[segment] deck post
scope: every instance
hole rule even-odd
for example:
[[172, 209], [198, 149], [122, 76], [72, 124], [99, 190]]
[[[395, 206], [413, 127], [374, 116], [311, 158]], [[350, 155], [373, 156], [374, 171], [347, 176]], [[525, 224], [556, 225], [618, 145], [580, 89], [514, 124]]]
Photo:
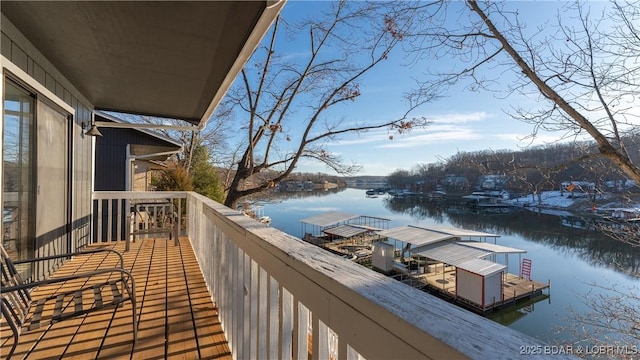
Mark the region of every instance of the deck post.
[[136, 225], [135, 224], [135, 213], [130, 211], [130, 215], [128, 216], [129, 220], [127, 226], [126, 225], [127, 232], [126, 230], [125, 245], [125, 252], [129, 252], [130, 251], [131, 233], [132, 235], [134, 229], [131, 228]]

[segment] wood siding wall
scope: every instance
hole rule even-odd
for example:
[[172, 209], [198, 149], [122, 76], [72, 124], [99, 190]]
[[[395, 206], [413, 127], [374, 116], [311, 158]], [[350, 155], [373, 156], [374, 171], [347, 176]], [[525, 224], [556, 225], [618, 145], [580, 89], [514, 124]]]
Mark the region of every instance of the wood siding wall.
[[[81, 94], [15, 27], [3, 14], [0, 21], [1, 27], [0, 51], [2, 55], [37, 82], [53, 93], [59, 99], [49, 99], [55, 102], [61, 101], [72, 107], [75, 111], [75, 115], [71, 124], [71, 142], [69, 146], [70, 188], [71, 196], [68, 202], [71, 209], [71, 218], [69, 223], [60, 223], [54, 230], [44, 234], [37, 234], [36, 245], [36, 253], [48, 252], [59, 253], [70, 250], [81, 246], [89, 242], [89, 225], [91, 211], [92, 169], [92, 138], [83, 134], [82, 124], [91, 121], [92, 106]], [[53, 204], [37, 204], [37, 206], [51, 206], [51, 211], [64, 211]], [[66, 134], [54, 134], [62, 138], [66, 138]]]

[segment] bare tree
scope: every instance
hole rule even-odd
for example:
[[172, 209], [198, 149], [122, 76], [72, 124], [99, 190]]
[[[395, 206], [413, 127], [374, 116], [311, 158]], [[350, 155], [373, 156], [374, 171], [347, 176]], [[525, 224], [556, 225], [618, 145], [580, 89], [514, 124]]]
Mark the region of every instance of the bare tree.
[[[584, 350], [576, 354], [584, 358], [623, 359], [636, 359], [640, 351], [640, 310], [640, 294], [637, 287], [624, 287], [617, 284], [608, 285], [590, 284], [592, 290], [580, 299], [587, 311], [579, 311], [571, 306], [568, 310], [567, 317], [569, 325], [563, 330], [573, 334], [574, 339], [578, 339], [575, 343], [575, 350], [580, 346]], [[640, 276], [636, 272], [635, 277]]]
[[[527, 28], [518, 15], [518, 2], [505, 3], [490, 1], [482, 2], [466, 0], [463, 6], [455, 2], [436, 1], [427, 3], [401, 4], [395, 19], [407, 21], [412, 27], [409, 37], [417, 58], [454, 58], [462, 61], [464, 68], [452, 68], [449, 72], [432, 74], [420, 84], [412, 96], [431, 96], [462, 80], [469, 81], [468, 89], [497, 91], [502, 97], [517, 94], [538, 97], [539, 108], [531, 109], [515, 106], [509, 112], [515, 118], [528, 122], [534, 126], [530, 137], [535, 138], [540, 130], [560, 131], [561, 138], [581, 138], [585, 134], [596, 142], [600, 154], [610, 160], [628, 176], [640, 185], [640, 169], [629, 156], [638, 149], [628, 149], [623, 141], [637, 132], [638, 114], [637, 110], [640, 91], [640, 1], [613, 1], [610, 6], [598, 13], [590, 10], [591, 3], [571, 3], [559, 11], [555, 20], [534, 28]], [[593, 311], [585, 315], [573, 314], [576, 325], [585, 330], [582, 334], [590, 344], [633, 345], [638, 344], [640, 332], [637, 289], [618, 289], [606, 288], [607, 294], [585, 299]], [[636, 237], [625, 233], [623, 242], [635, 241]], [[637, 357], [638, 348], [634, 348], [628, 357]], [[506, 84], [499, 80], [510, 79]]]
[[[242, 72], [226, 98], [225, 105], [235, 110], [236, 117], [242, 124], [236, 131], [241, 134], [243, 151], [234, 165], [235, 172], [228, 189], [225, 205], [235, 207], [241, 198], [273, 186], [291, 174], [302, 158], [315, 159], [339, 174], [350, 174], [359, 170], [360, 166], [346, 161], [330, 149], [331, 143], [347, 133], [361, 133], [368, 130], [389, 128], [391, 139], [395, 132], [402, 133], [427, 124], [425, 118], [410, 118], [410, 112], [427, 99], [409, 103], [406, 112], [392, 119], [355, 122], [350, 119], [337, 118], [332, 110], [358, 99], [365, 76], [391, 55], [392, 51], [403, 38], [403, 30], [383, 9], [386, 3], [340, 2], [332, 4], [331, 10], [323, 14], [315, 14], [300, 24], [288, 24], [281, 18], [277, 19], [270, 32]], [[298, 46], [295, 54], [284, 50], [287, 41], [301, 41], [292, 34], [306, 34], [305, 49]], [[255, 175], [269, 169], [278, 171], [268, 180], [255, 181]]]
[[[516, 94], [539, 97], [539, 108], [531, 109], [515, 106], [508, 112], [515, 118], [531, 123], [533, 127], [531, 138], [535, 138], [540, 130], [560, 131], [560, 138], [578, 138], [585, 134], [595, 140], [600, 154], [609, 159], [631, 178], [640, 184], [640, 168], [633, 162], [623, 141], [624, 137], [636, 133], [638, 97], [640, 93], [640, 40], [640, 1], [615, 1], [608, 7], [598, 12], [590, 10], [590, 3], [572, 3], [559, 10], [555, 20], [530, 29], [519, 17], [518, 3], [482, 2], [468, 0], [464, 3], [435, 1], [427, 3], [401, 4], [394, 17], [399, 21], [404, 21], [411, 29], [406, 36], [412, 46], [410, 50], [418, 57], [457, 59], [465, 66], [440, 73], [432, 73], [412, 94], [414, 99], [441, 93], [451, 84], [466, 80], [470, 90], [491, 90], [505, 96]], [[509, 83], [500, 80], [507, 78]]]
[[406, 170], [398, 169], [386, 176], [386, 181], [388, 185], [396, 189], [405, 189], [407, 185], [411, 180], [411, 173]]
[[637, 224], [629, 223], [622, 221], [618, 222], [600, 222], [596, 223], [596, 228], [601, 232], [607, 236], [618, 241], [628, 244], [633, 246], [640, 247], [640, 236], [638, 236], [638, 231]]

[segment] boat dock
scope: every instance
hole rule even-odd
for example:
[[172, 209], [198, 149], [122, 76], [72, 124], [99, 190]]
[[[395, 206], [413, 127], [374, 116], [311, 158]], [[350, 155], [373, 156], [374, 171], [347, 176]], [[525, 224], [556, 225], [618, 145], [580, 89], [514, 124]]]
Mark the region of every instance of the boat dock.
[[442, 265], [435, 267], [435, 271], [427, 273], [417, 274], [406, 273], [392, 276], [402, 282], [413, 287], [423, 290], [440, 297], [458, 304], [468, 309], [478, 313], [484, 314], [510, 306], [522, 300], [535, 298], [541, 296], [548, 296], [550, 288], [550, 282], [545, 284], [537, 281], [527, 279], [514, 274], [506, 273], [502, 276], [502, 296], [484, 305], [479, 304], [457, 295], [456, 268], [453, 266], [445, 266], [444, 273], [442, 270]]
[[[549, 296], [550, 281], [546, 284], [531, 279], [531, 260], [521, 258], [527, 251], [497, 244], [498, 235], [471, 230], [433, 226], [427, 227], [409, 225], [386, 229], [389, 220], [334, 212], [303, 219], [303, 226], [312, 225], [312, 231], [303, 230], [303, 240], [392, 277], [406, 284], [453, 302], [477, 313], [486, 314], [525, 299], [539, 299]], [[519, 276], [509, 273], [509, 255], [518, 255]], [[498, 257], [502, 257], [502, 263], [498, 262]]]
[[321, 247], [340, 256], [347, 257], [359, 263], [369, 261], [372, 254], [372, 244], [382, 239], [376, 232], [386, 229], [390, 220], [383, 218], [350, 214], [338, 212], [329, 212], [301, 220], [303, 227], [303, 240]]
[[[521, 257], [527, 251], [496, 244], [498, 235], [464, 229], [437, 227], [423, 227], [408, 225], [377, 232], [381, 236], [386, 237], [385, 242], [373, 244], [372, 266], [377, 270], [390, 275], [407, 284], [459, 304], [468, 309], [484, 314], [524, 299], [530, 299], [543, 295], [543, 290], [550, 288], [550, 280], [547, 284], [531, 280], [531, 261]], [[518, 255], [519, 276], [509, 273], [509, 255]], [[500, 255], [504, 260], [502, 264], [496, 261]]]

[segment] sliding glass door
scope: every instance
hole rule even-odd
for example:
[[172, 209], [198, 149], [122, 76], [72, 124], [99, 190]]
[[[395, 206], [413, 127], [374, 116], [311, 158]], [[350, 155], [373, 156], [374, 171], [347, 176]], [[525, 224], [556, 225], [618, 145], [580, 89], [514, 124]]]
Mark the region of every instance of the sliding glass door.
[[[70, 127], [71, 115], [52, 102], [5, 76], [4, 78], [2, 169], [3, 237], [3, 246], [10, 256], [16, 260], [39, 257], [69, 252], [71, 248], [70, 241]], [[55, 261], [42, 261], [35, 268], [27, 267], [19, 269], [24, 279], [48, 276], [50, 272], [56, 265]]]
[[[33, 258], [35, 244], [34, 240], [35, 230], [35, 195], [34, 172], [35, 146], [34, 142], [35, 106], [35, 99], [33, 95], [11, 81], [5, 78], [4, 91], [3, 140], [3, 176], [3, 217], [2, 228], [4, 248], [14, 260], [18, 259]], [[24, 278], [31, 277], [30, 268], [20, 269]]]
[[[69, 115], [50, 102], [38, 98], [36, 104], [36, 141], [37, 145], [36, 166], [36, 228], [36, 257], [40, 257], [69, 252], [70, 248], [69, 235], [69, 203], [68, 199], [69, 175], [69, 153], [68, 149], [69, 139]], [[40, 278], [47, 275], [53, 263], [49, 264], [44, 263], [42, 268], [35, 274]]]

